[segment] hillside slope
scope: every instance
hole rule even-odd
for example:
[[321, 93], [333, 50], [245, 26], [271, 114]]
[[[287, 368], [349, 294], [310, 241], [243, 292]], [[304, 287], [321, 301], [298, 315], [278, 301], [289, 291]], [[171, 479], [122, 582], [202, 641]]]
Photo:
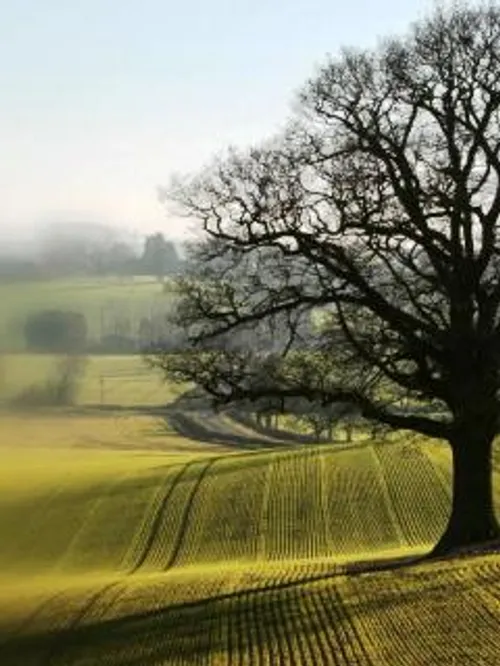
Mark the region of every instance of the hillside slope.
[[244, 451], [207, 445], [206, 454], [187, 447], [181, 453], [133, 450], [109, 451], [80, 450], [77, 459], [47, 449], [33, 449], [29, 456], [13, 452], [4, 458], [0, 507], [0, 661], [1, 665], [138, 664], [492, 664], [500, 659], [496, 638], [500, 609], [499, 558], [494, 554], [430, 563], [418, 562], [388, 571], [377, 571], [372, 561], [416, 556], [429, 550], [444, 528], [449, 507], [449, 457], [441, 445], [397, 443], [344, 448], [305, 446]]

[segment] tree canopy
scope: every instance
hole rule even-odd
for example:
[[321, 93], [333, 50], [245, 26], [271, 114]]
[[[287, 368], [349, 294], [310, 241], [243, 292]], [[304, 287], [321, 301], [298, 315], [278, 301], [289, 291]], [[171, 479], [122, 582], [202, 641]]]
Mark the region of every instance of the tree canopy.
[[139, 263], [142, 272], [156, 276], [161, 280], [167, 275], [173, 274], [179, 270], [180, 262], [174, 243], [166, 239], [162, 233], [158, 232], [147, 236], [145, 240], [143, 253]]
[[[338, 402], [354, 404], [366, 418], [451, 442], [454, 466], [453, 506], [449, 526], [436, 551], [499, 537], [492, 504], [491, 479], [491, 445], [498, 428], [500, 367], [500, 247], [498, 235], [500, 208], [500, 11], [495, 7], [458, 7], [438, 10], [400, 38], [387, 39], [375, 51], [348, 50], [328, 61], [302, 89], [297, 115], [278, 138], [246, 152], [234, 150], [201, 173], [173, 184], [169, 196], [192, 218], [197, 219], [203, 232], [191, 256], [191, 271], [180, 280], [178, 318], [185, 328], [189, 351], [167, 356], [159, 350], [155, 360], [174, 378], [195, 380], [218, 400], [306, 398], [322, 406]], [[322, 309], [328, 325], [311, 328], [311, 312]]]

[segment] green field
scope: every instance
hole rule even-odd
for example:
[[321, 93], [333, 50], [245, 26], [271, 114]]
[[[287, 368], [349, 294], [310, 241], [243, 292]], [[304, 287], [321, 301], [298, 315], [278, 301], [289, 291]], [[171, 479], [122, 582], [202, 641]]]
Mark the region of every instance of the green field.
[[128, 277], [124, 278], [90, 278], [9, 283], [0, 285], [0, 347], [11, 351], [24, 350], [23, 327], [27, 314], [44, 309], [61, 309], [79, 312], [86, 316], [89, 339], [98, 340], [102, 335], [111, 332], [116, 321], [126, 319], [130, 324], [133, 334], [137, 331], [141, 318], [150, 316], [155, 313], [162, 312], [168, 308], [168, 296], [164, 293], [162, 285], [153, 277]]
[[[131, 355], [124, 356], [115, 355], [111, 356], [90, 356], [85, 359], [83, 377], [77, 381], [77, 392], [76, 401], [79, 406], [126, 407], [136, 408], [162, 404], [170, 400], [182, 390], [171, 386], [166, 386], [160, 373], [147, 367], [142, 357]], [[0, 402], [12, 400], [29, 386], [40, 386], [56, 373], [61, 358], [49, 355], [23, 354], [4, 354], [0, 359], [1, 368], [0, 391]]]
[[[418, 557], [430, 550], [444, 528], [449, 510], [450, 458], [445, 445], [397, 437], [387, 443], [366, 439], [354, 445], [295, 446], [256, 434], [223, 415], [183, 411], [174, 392], [132, 357], [91, 358], [76, 407], [37, 413], [4, 411], [0, 416], [0, 662], [2, 666], [209, 664], [343, 664], [495, 664], [499, 661], [500, 561], [494, 552], [426, 563]], [[6, 358], [19, 385], [45, 373], [50, 359], [16, 356]], [[106, 404], [99, 405], [100, 376], [118, 378]], [[400, 558], [416, 557], [415, 562], [396, 567]], [[500, 509], [500, 484], [496, 483], [497, 505]], [[163, 413], [158, 406], [171, 404]]]

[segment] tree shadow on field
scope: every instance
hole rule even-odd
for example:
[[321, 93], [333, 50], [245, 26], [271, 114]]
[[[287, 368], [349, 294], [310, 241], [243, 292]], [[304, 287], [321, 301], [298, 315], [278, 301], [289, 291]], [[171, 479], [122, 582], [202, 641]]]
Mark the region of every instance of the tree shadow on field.
[[145, 666], [162, 663], [208, 664], [215, 653], [225, 654], [226, 664], [247, 652], [254, 655], [250, 663], [258, 663], [263, 660], [257, 656], [269, 651], [273, 644], [277, 652], [286, 652], [287, 646], [283, 634], [283, 627], [294, 633], [313, 633], [319, 630], [319, 620], [313, 614], [301, 612], [301, 594], [286, 592], [280, 596], [272, 595], [272, 588], [258, 592], [242, 592], [228, 598], [216, 598], [196, 604], [175, 606], [126, 617], [13, 640], [0, 649], [0, 663], [4, 666], [19, 666], [23, 664], [46, 666], [81, 663], [92, 664], [110, 663], [122, 666]]
[[[181, 395], [174, 401], [165, 407], [164, 416], [169, 426], [183, 436], [200, 441], [242, 449], [256, 450], [265, 449], [288, 448], [295, 445], [315, 443], [311, 437], [278, 431], [268, 431], [247, 419], [234, 407], [220, 412], [212, 408], [209, 399], [198, 389], [194, 389]], [[241, 432], [241, 425], [247, 430], [248, 434]], [[224, 421], [223, 416], [229, 416], [229, 421]]]
[[[373, 663], [351, 621], [353, 607], [348, 609], [349, 599], [339, 593], [346, 580], [341, 578], [340, 588], [336, 582], [341, 571], [311, 575], [290, 581], [246, 589], [194, 601], [92, 623], [81, 624], [81, 613], [64, 629], [8, 639], [0, 650], [0, 663], [4, 666], [45, 666], [111, 663], [118, 666], [144, 666], [173, 663], [210, 664], [215, 654], [219, 656], [217, 663], [239, 663], [245, 654], [249, 663], [278, 663], [352, 664], [350, 654], [357, 654], [356, 663]], [[421, 598], [422, 591], [415, 585], [406, 591], [403, 585], [396, 593], [387, 592], [378, 599], [356, 602], [354, 612], [368, 613], [400, 607]], [[445, 595], [447, 586], [434, 580], [434, 587], [438, 584]], [[327, 639], [316, 640], [319, 634], [327, 635]]]
[[249, 431], [249, 435], [243, 434], [232, 427], [230, 423], [224, 423], [218, 413], [206, 407], [193, 409], [193, 404], [186, 401], [180, 403], [180, 409], [176, 403], [169, 405], [132, 406], [115, 404], [90, 404], [79, 406], [73, 406], [62, 409], [39, 409], [35, 412], [37, 416], [93, 417], [98, 416], [108, 416], [112, 418], [137, 415], [155, 417], [161, 420], [154, 431], [148, 432], [148, 437], [157, 436], [159, 440], [163, 437], [181, 437], [212, 445], [223, 446], [227, 448], [252, 451], [262, 449], [272, 449], [288, 447], [298, 443], [284, 434], [282, 439], [272, 439], [256, 432]]
[[198, 412], [194, 415], [185, 412], [169, 409], [165, 416], [169, 426], [182, 436], [211, 444], [223, 445], [230, 448], [251, 450], [283, 448], [291, 446], [289, 442], [274, 441], [260, 437], [257, 433], [253, 436], [248, 436], [232, 431], [229, 426], [226, 427], [217, 422], [217, 416], [209, 412]]
[[[158, 425], [148, 436], [157, 436], [159, 441], [164, 436], [173, 437], [178, 436], [211, 445], [223, 446], [230, 449], [249, 451], [280, 449], [309, 444], [319, 445], [313, 437], [285, 431], [270, 430], [253, 422], [247, 415], [233, 408], [220, 412], [213, 409], [208, 398], [198, 390], [194, 389], [179, 396], [172, 403], [153, 405], [132, 405], [91, 403], [83, 405], [68, 405], [62, 408], [41, 407], [35, 411], [37, 416], [93, 417], [98, 416], [107, 416], [111, 418], [136, 415], [155, 417], [159, 419]], [[117, 445], [113, 448], [122, 448]]]

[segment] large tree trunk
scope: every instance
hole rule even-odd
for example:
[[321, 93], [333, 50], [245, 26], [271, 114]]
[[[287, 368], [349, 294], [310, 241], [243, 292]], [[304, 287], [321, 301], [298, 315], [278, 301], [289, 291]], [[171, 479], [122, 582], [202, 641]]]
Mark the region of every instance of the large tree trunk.
[[477, 421], [474, 428], [466, 429], [468, 435], [462, 432], [454, 437], [450, 442], [452, 448], [453, 464], [452, 507], [447, 528], [433, 551], [433, 555], [445, 554], [464, 547], [479, 545], [500, 538], [500, 529], [494, 512], [492, 486], [492, 451], [493, 435], [483, 431]]

